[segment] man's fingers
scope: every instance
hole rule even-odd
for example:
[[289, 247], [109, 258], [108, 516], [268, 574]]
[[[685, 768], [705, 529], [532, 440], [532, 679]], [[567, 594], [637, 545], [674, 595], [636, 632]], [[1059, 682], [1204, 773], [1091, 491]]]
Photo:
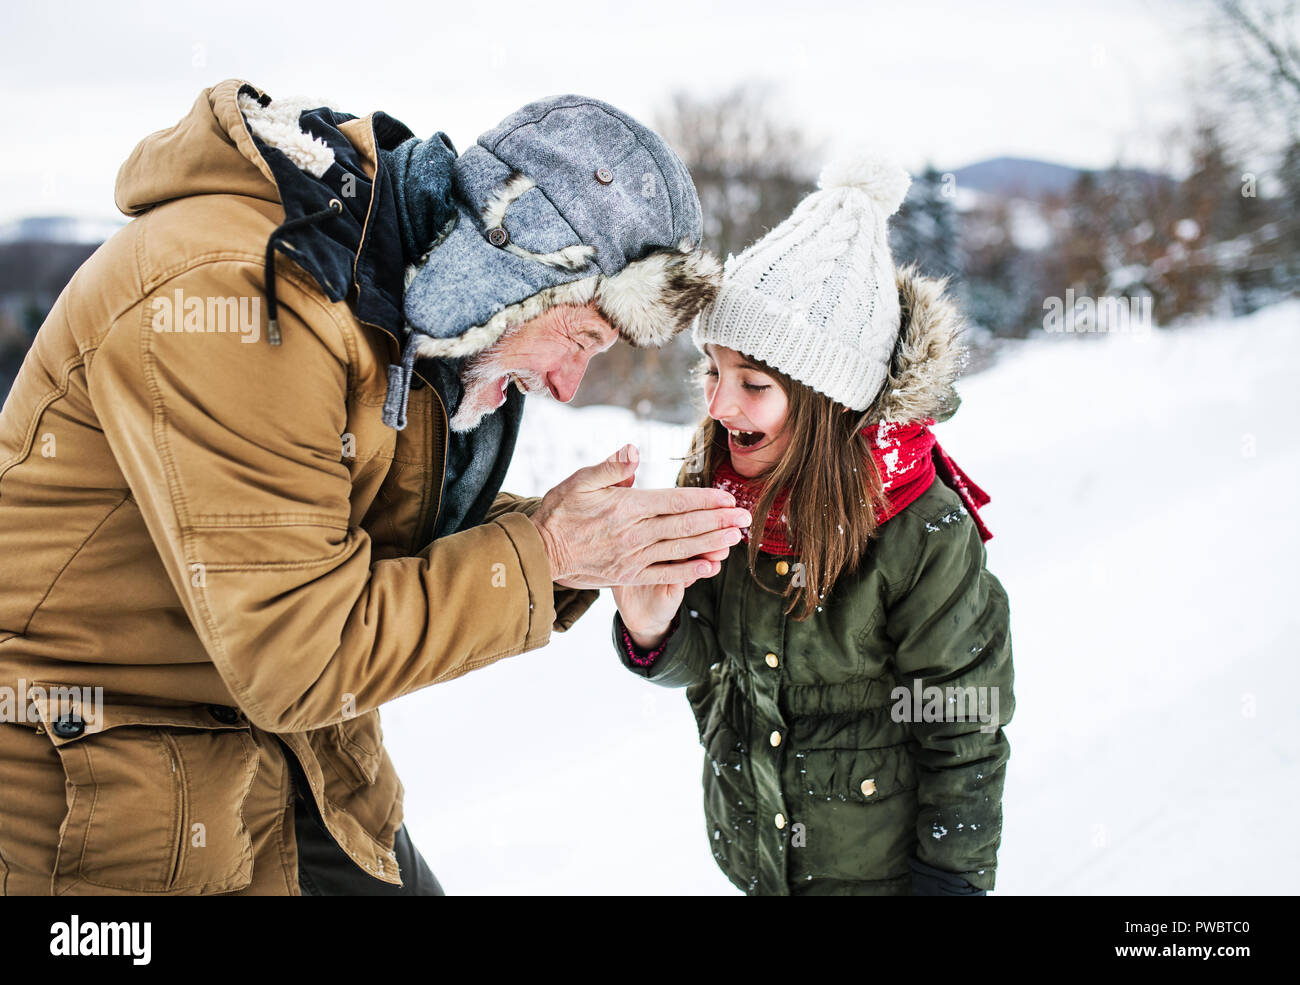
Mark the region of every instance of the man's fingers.
[[[750, 526], [753, 517], [748, 511], [739, 507], [699, 509], [675, 514], [667, 514], [648, 517], [639, 525], [638, 534], [651, 543], [695, 537], [709, 533], [739, 530]], [[719, 545], [715, 544], [706, 549], [712, 549]]]
[[[734, 496], [726, 491], [709, 487], [677, 487], [662, 489], [632, 489], [620, 508], [626, 509], [628, 516], [644, 519], [664, 517], [673, 518], [693, 512], [701, 512], [706, 519], [713, 511], [735, 508]], [[698, 532], [712, 528], [706, 523]], [[715, 520], [711, 526], [716, 527], [722, 525]]]
[[619, 449], [597, 467], [593, 479], [597, 484], [595, 488], [612, 485], [626, 486], [631, 484], [629, 480], [633, 480], [639, 461], [639, 452], [635, 445], [629, 444]]
[[700, 557], [729, 549], [740, 541], [740, 531], [733, 526], [720, 530], [715, 530], [692, 537], [663, 540], [647, 546], [637, 559], [643, 558], [650, 563], [669, 562]]
[[700, 559], [721, 561], [725, 560], [729, 553], [729, 548], [724, 548], [717, 550], [708, 552], [698, 555]]
[[600, 463], [580, 468], [565, 480], [575, 491], [591, 491], [613, 486], [625, 486], [629, 484], [627, 480], [634, 477], [640, 459], [634, 445], [625, 445]]
[[[695, 511], [707, 511], [735, 507], [735, 497], [726, 491], [709, 487], [677, 487], [668, 489], [633, 490], [619, 505], [629, 517], [638, 518], [679, 515]], [[639, 452], [634, 444], [627, 444], [598, 464], [580, 469], [565, 481], [574, 485], [576, 491], [589, 491], [616, 486], [629, 486], [639, 464]], [[710, 529], [708, 524], [700, 529]]]
[[651, 585], [675, 583], [689, 583], [700, 578], [706, 578], [717, 574], [720, 569], [720, 561], [691, 560], [680, 562], [651, 564], [644, 568], [626, 584], [637, 585]]

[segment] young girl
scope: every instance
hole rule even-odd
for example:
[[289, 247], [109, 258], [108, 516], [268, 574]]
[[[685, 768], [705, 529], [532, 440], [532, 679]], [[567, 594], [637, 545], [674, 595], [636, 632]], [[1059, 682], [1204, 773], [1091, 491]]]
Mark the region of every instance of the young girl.
[[885, 221], [900, 205], [911, 177], [884, 158], [868, 156], [833, 165], [789, 218], [727, 265], [722, 291], [694, 328], [707, 411], [676, 484], [725, 488], [753, 515], [753, 526], [712, 577], [683, 584], [616, 588], [613, 642], [626, 668], [663, 686], [686, 688], [706, 752], [704, 774], [706, 827], [714, 856], [728, 878], [748, 894], [981, 895], [994, 886], [1008, 741], [1002, 731], [1014, 709], [1009, 607], [1002, 585], [984, 567], [987, 532], [976, 511], [989, 499], [940, 449], [927, 427], [952, 415], [959, 401], [951, 387], [962, 366], [961, 316], [939, 282], [909, 267], [896, 271], [887, 247]]

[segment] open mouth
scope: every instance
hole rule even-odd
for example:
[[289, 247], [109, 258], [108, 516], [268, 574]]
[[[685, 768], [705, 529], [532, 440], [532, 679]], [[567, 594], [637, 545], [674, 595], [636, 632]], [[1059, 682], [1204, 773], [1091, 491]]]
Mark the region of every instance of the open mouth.
[[728, 430], [729, 442], [733, 448], [745, 449], [754, 447], [764, 438], [765, 433], [761, 432], [737, 430]]

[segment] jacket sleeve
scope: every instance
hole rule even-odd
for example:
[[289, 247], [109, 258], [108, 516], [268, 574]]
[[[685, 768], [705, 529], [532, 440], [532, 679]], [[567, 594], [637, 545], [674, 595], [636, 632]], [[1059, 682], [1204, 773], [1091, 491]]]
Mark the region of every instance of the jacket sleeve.
[[633, 673], [666, 687], [682, 687], [708, 680], [710, 666], [720, 658], [715, 630], [717, 582], [722, 572], [712, 578], [698, 580], [686, 588], [682, 603], [674, 620], [677, 628], [669, 635], [660, 654], [649, 664], [638, 664], [629, 654], [623, 638], [625, 628], [617, 608], [613, 616], [611, 640], [623, 666]]
[[[552, 583], [555, 617], [552, 629], [558, 632], [567, 631], [591, 606], [599, 596], [599, 589], [581, 589], [571, 588]], [[542, 502], [542, 497], [522, 497], [506, 492], [499, 492], [485, 518], [485, 522], [490, 522], [505, 513], [518, 512], [531, 517]]]
[[[158, 333], [151, 327], [148, 302], [130, 311], [108, 330], [88, 362], [89, 391], [103, 431], [185, 612], [232, 695], [254, 724], [271, 732], [305, 731], [336, 723], [407, 693], [547, 644], [555, 617], [550, 569], [541, 537], [526, 515], [508, 511], [483, 524], [434, 541], [416, 556], [372, 561], [369, 536], [351, 520], [351, 477], [342, 455], [350, 363], [349, 314], [287, 276], [279, 277], [282, 344], [276, 347], [231, 335]], [[260, 296], [260, 265], [241, 259], [204, 262], [146, 289], [160, 295], [202, 299], [241, 293]]]
[[[977, 889], [993, 889], [1002, 823], [1001, 801], [1010, 746], [1002, 730], [1014, 712], [1012, 655], [1008, 600], [1000, 581], [985, 569], [985, 550], [970, 515], [950, 513], [942, 518], [916, 521], [916, 568], [898, 587], [887, 613], [886, 631], [896, 646], [895, 660], [906, 697], [899, 693], [895, 708], [905, 708], [917, 746], [918, 806], [916, 856], [923, 865], [958, 876]], [[942, 699], [927, 707], [925, 687], [942, 687]], [[920, 687], [922, 715], [915, 715], [914, 686]], [[925, 713], [942, 705], [943, 716]]]

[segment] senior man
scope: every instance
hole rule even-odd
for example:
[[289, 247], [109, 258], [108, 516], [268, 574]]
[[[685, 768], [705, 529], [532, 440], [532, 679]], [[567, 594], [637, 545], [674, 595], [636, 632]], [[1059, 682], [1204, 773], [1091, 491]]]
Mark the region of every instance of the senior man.
[[383, 112], [360, 118], [230, 80], [202, 93], [184, 120], [141, 141], [117, 175], [116, 202], [133, 220], [79, 269], [41, 328], [0, 416], [0, 682], [16, 700], [0, 701], [0, 884], [8, 894], [441, 894], [402, 825], [402, 787], [383, 745], [377, 707], [396, 697], [544, 645], [588, 609], [603, 585], [687, 581], [713, 574], [749, 516], [718, 490], [632, 490], [630, 466], [614, 458], [581, 470], [540, 499], [500, 493], [528, 391], [571, 400], [591, 358], [622, 337], [637, 348], [660, 346], [689, 324], [720, 283], [719, 264], [702, 250], [699, 202], [685, 167], [657, 135], [606, 103], [571, 95], [538, 101], [514, 113], [460, 156], [443, 133], [423, 142]]

